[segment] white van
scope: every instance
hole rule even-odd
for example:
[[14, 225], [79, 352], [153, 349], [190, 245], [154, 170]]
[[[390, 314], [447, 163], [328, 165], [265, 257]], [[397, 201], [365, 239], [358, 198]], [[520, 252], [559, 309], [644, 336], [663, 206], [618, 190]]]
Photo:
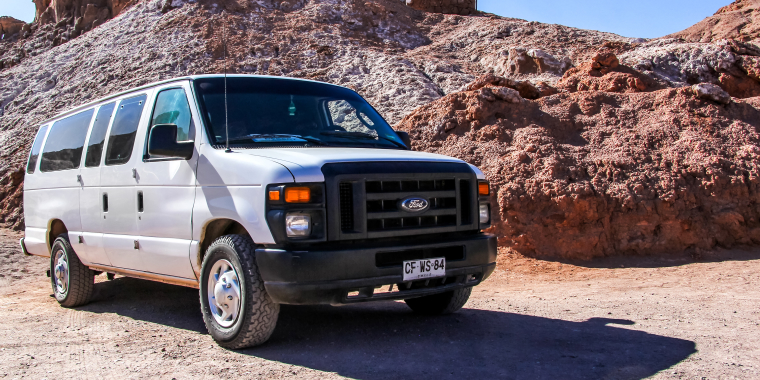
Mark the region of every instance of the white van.
[[42, 124], [30, 152], [24, 186], [25, 236], [20, 242], [24, 253], [50, 257], [50, 275], [55, 297], [65, 308], [86, 304], [92, 296], [95, 275], [106, 272], [200, 289], [203, 318], [210, 334], [222, 346], [235, 349], [265, 343], [275, 328], [280, 304], [344, 304], [381, 300], [405, 300], [413, 311], [432, 315], [458, 311], [466, 302], [473, 287], [489, 276], [496, 266], [496, 238], [481, 231], [490, 226], [490, 189], [480, 170], [457, 159], [409, 150], [409, 136], [392, 128], [362, 97], [348, 88], [317, 82], [279, 77], [202, 75], [174, 79], [136, 88], [68, 111]]

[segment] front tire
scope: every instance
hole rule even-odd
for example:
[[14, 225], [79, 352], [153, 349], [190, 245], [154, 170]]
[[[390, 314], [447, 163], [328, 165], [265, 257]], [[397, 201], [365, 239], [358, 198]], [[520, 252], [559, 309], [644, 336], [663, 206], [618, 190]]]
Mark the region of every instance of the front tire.
[[450, 314], [458, 311], [467, 303], [472, 291], [472, 287], [467, 287], [443, 293], [416, 298], [408, 299], [404, 300], [407, 305], [416, 313], [427, 315], [441, 315]]
[[54, 296], [61, 306], [69, 308], [80, 306], [89, 303], [92, 297], [94, 285], [94, 272], [84, 265], [81, 262], [71, 246], [66, 235], [62, 233], [54, 242], [52, 246], [51, 260], [50, 264], [51, 282], [54, 293]]
[[201, 309], [208, 332], [220, 346], [230, 349], [240, 349], [262, 344], [268, 340], [275, 329], [279, 312], [279, 304], [274, 303], [265, 290], [255, 259], [254, 243], [248, 236], [238, 235], [227, 235], [219, 238], [210, 245], [204, 258], [201, 270], [200, 293]]

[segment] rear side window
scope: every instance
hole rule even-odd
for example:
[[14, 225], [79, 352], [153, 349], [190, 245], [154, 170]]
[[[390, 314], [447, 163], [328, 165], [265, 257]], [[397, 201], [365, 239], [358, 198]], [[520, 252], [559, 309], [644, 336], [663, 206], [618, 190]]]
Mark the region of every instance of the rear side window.
[[47, 172], [74, 169], [79, 167], [81, 161], [85, 139], [88, 130], [95, 110], [90, 110], [77, 114], [55, 122], [52, 126], [44, 147], [40, 162], [40, 171]]
[[180, 88], [161, 91], [158, 95], [154, 109], [151, 123], [151, 127], [158, 124], [173, 124], [177, 125], [177, 141], [186, 141], [194, 138], [191, 128], [191, 114], [185, 91]]
[[99, 166], [101, 160], [107, 129], [116, 103], [111, 103], [101, 107], [98, 112], [92, 128], [85, 160], [85, 167], [95, 167]]
[[147, 95], [140, 96], [122, 100], [116, 113], [108, 141], [105, 164], [108, 165], [118, 165], [127, 163], [130, 160], [135, 140], [136, 133]]
[[40, 127], [34, 142], [32, 148], [27, 167], [27, 173], [31, 174], [35, 172], [36, 166], [42, 145], [44, 138], [46, 131], [47, 133], [48, 126], [47, 125]]

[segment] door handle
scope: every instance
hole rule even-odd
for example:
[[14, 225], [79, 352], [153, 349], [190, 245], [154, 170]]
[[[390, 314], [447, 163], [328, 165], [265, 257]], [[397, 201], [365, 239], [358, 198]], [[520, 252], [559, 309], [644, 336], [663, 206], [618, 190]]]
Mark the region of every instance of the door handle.
[[81, 175], [78, 174], [77, 177], [77, 182], [79, 182], [79, 183], [83, 184], [83, 180]]
[[108, 195], [107, 193], [103, 193], [102, 198], [102, 202], [103, 212], [108, 212]]
[[138, 191], [137, 194], [137, 208], [139, 213], [142, 213], [144, 210], [144, 198], [143, 193], [142, 191]]

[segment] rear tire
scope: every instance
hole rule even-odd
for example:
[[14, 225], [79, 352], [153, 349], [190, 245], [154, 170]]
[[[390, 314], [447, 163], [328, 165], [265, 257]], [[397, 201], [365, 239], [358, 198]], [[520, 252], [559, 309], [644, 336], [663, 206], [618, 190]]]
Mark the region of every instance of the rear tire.
[[254, 244], [250, 237], [241, 235], [227, 235], [219, 238], [210, 245], [204, 258], [201, 269], [200, 292], [201, 309], [208, 332], [220, 346], [230, 349], [240, 349], [262, 344], [268, 340], [275, 329], [279, 312], [279, 304], [273, 302], [266, 291], [256, 263]]
[[443, 293], [403, 300], [415, 313], [427, 315], [441, 315], [450, 314], [458, 311], [467, 303], [472, 291], [472, 287], [467, 287]]
[[53, 243], [52, 248], [50, 266], [51, 280], [54, 296], [61, 306], [69, 308], [80, 306], [89, 303], [92, 297], [94, 285], [94, 272], [82, 264], [69, 242], [66, 234], [62, 234]]

